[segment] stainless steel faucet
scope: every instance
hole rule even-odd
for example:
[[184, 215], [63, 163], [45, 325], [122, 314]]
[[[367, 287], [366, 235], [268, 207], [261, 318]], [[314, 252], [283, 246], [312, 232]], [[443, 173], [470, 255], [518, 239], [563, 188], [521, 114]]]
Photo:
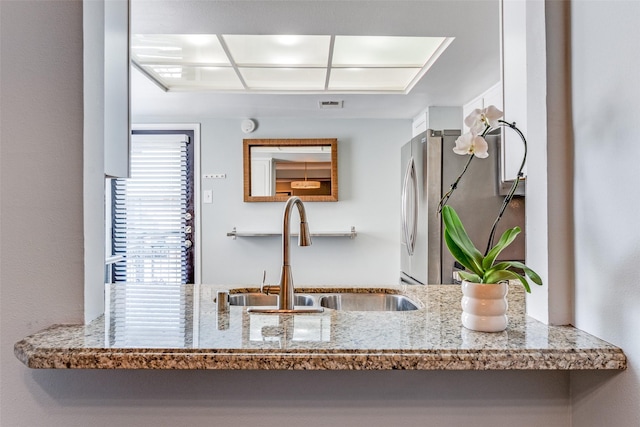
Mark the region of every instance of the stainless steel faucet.
[[283, 217], [282, 244], [282, 267], [279, 286], [279, 310], [294, 310], [294, 287], [290, 262], [290, 226], [289, 226], [291, 214], [294, 205], [298, 208], [300, 219], [300, 229], [298, 243], [299, 246], [311, 246], [311, 240], [304, 205], [299, 197], [293, 196], [288, 199], [284, 208]]

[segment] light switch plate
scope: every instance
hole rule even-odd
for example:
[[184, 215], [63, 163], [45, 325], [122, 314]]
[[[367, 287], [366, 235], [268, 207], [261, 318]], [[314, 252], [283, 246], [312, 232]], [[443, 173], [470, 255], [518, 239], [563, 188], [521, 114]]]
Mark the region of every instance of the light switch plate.
[[203, 203], [207, 203], [208, 204], [212, 203], [212, 190], [204, 190], [203, 193]]

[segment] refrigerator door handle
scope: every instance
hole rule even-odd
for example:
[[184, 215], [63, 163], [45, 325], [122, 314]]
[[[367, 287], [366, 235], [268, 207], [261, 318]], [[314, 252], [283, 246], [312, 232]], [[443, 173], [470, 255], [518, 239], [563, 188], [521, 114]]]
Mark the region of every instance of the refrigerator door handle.
[[[413, 255], [416, 243], [418, 207], [417, 203], [418, 195], [417, 175], [413, 156], [409, 161], [405, 175], [402, 192], [402, 227], [404, 239], [409, 256]], [[411, 186], [413, 191], [408, 188]]]

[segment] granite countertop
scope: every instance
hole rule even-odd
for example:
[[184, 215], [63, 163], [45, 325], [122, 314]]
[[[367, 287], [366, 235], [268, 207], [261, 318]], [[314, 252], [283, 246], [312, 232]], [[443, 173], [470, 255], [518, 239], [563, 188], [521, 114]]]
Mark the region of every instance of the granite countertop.
[[626, 357], [621, 349], [571, 326], [548, 326], [524, 315], [524, 293], [520, 285], [509, 286], [509, 327], [500, 333], [482, 333], [468, 330], [461, 326], [460, 287], [455, 285], [404, 286], [394, 285], [371, 288], [347, 286], [296, 287], [297, 293], [310, 293], [314, 298], [333, 291], [380, 292], [405, 294], [419, 304], [419, 310], [401, 312], [345, 311], [327, 309], [319, 314], [249, 314], [244, 306], [231, 306], [228, 311], [218, 311], [215, 299], [218, 291], [227, 290], [233, 293], [258, 290], [239, 286], [196, 285], [108, 285], [105, 315], [86, 325], [54, 325], [15, 343], [14, 353], [29, 368], [112, 369], [231, 369], [385, 370], [392, 369], [438, 370], [621, 370], [626, 368]]

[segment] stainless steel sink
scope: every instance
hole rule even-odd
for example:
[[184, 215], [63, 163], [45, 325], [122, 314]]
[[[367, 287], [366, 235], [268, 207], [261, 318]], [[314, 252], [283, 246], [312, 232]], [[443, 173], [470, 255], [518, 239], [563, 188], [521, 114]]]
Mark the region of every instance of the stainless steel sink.
[[[278, 306], [278, 295], [268, 295], [263, 293], [255, 292], [253, 293], [247, 293], [229, 294], [229, 305], [236, 306]], [[306, 295], [296, 294], [294, 297], [294, 305], [299, 306], [314, 306], [314, 299], [310, 296]]]
[[405, 311], [416, 310], [420, 307], [410, 299], [402, 295], [381, 293], [338, 293], [329, 295], [322, 296], [319, 301], [320, 306], [336, 310], [353, 311]]
[[[334, 292], [330, 293], [310, 294], [294, 294], [294, 305], [301, 307], [314, 307], [320, 310], [324, 308], [346, 311], [383, 311], [392, 312], [418, 310], [420, 305], [404, 295], [379, 292], [370, 293], [348, 292]], [[269, 307], [277, 307], [279, 295], [275, 294], [267, 294], [259, 292], [234, 293], [228, 296], [229, 305], [234, 306]]]

